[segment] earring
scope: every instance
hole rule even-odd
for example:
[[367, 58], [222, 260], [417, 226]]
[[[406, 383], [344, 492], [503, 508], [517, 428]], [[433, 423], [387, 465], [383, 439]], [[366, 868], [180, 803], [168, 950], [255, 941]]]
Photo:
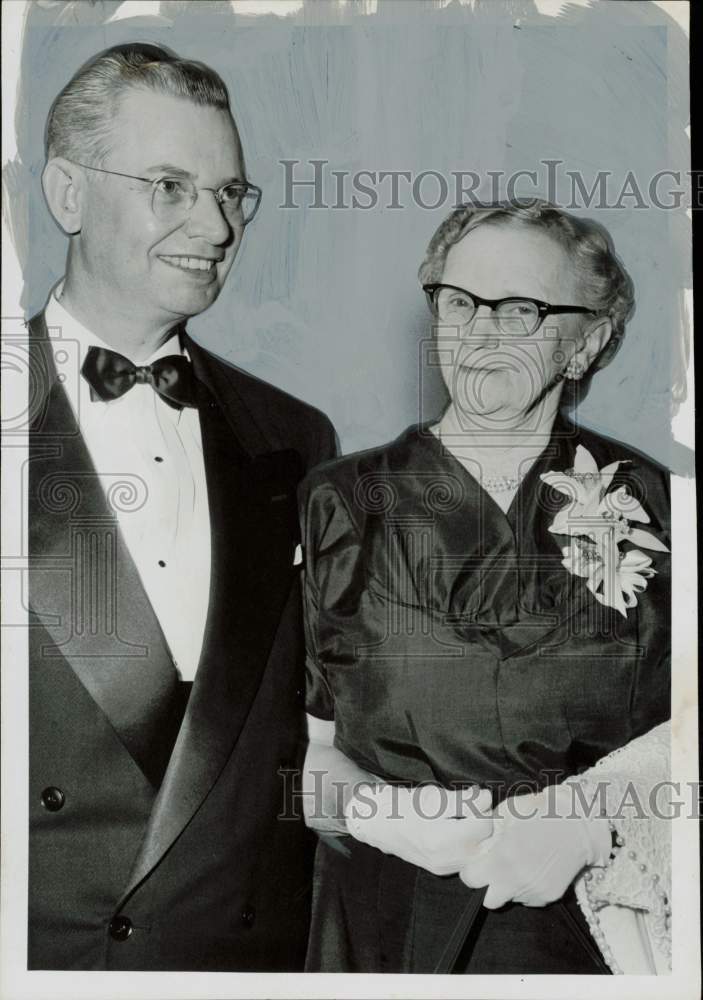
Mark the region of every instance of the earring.
[[581, 379], [585, 373], [585, 369], [583, 365], [572, 357], [572, 358], [568, 363], [564, 371], [565, 377], [572, 380], [577, 381]]

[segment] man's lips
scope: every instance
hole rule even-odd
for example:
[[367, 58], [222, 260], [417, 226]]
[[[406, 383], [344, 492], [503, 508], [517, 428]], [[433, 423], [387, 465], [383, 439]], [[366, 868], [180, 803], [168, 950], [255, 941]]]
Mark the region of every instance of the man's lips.
[[222, 258], [218, 259], [199, 256], [169, 255], [159, 255], [159, 259], [168, 265], [175, 268], [195, 274], [209, 274], [214, 271], [216, 265]]

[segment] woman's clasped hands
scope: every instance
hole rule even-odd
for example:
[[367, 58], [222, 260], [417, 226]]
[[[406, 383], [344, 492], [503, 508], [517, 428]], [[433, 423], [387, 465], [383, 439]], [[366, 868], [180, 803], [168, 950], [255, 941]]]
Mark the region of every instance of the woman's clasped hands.
[[431, 783], [410, 787], [383, 784], [361, 784], [349, 799], [345, 810], [346, 828], [354, 838], [386, 853], [395, 855], [436, 875], [449, 875], [458, 873], [481, 842], [491, 835], [493, 824], [491, 817], [492, 799], [490, 791], [473, 786], [460, 789], [448, 789]]
[[488, 886], [484, 906], [494, 910], [512, 901], [528, 906], [544, 906], [561, 897], [580, 872], [589, 865], [605, 865], [610, 855], [611, 837], [607, 818], [587, 815], [574, 805], [580, 801], [569, 782], [535, 793], [508, 798], [493, 811], [491, 792], [475, 787], [451, 790], [430, 783], [409, 788], [382, 783], [360, 785], [347, 803], [345, 816], [348, 832], [358, 840], [440, 876], [458, 874], [469, 888]]
[[466, 862], [459, 873], [463, 882], [471, 888], [488, 887], [483, 905], [489, 909], [497, 909], [510, 902], [536, 907], [544, 906], [562, 897], [570, 885], [585, 867], [607, 865], [611, 851], [611, 829], [606, 817], [589, 815], [582, 797], [574, 794], [575, 784], [566, 781], [563, 785], [547, 787], [540, 792], [511, 797], [502, 802], [492, 814], [494, 822], [493, 833]]

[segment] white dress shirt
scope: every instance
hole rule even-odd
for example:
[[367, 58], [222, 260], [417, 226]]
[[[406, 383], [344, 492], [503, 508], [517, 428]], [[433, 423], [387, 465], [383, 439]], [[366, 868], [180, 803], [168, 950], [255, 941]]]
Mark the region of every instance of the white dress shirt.
[[[112, 349], [72, 317], [60, 300], [63, 282], [53, 290], [45, 314], [56, 366], [103, 489], [165, 637], [181, 680], [194, 679], [202, 646], [209, 600], [211, 548], [209, 513], [199, 416], [196, 408], [175, 409], [163, 401], [149, 384], [136, 384], [121, 397], [109, 402], [91, 401], [89, 385], [79, 373], [89, 347]], [[162, 356], [186, 353], [174, 337], [138, 364], [150, 364]]]

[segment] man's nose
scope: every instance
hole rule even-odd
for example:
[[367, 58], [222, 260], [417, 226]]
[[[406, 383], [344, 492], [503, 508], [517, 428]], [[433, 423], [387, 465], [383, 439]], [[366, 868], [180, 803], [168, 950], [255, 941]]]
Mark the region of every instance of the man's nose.
[[198, 196], [188, 216], [186, 227], [187, 234], [191, 237], [199, 237], [205, 239], [213, 245], [219, 245], [227, 242], [235, 230], [227, 220], [213, 191], [205, 189], [198, 192]]

